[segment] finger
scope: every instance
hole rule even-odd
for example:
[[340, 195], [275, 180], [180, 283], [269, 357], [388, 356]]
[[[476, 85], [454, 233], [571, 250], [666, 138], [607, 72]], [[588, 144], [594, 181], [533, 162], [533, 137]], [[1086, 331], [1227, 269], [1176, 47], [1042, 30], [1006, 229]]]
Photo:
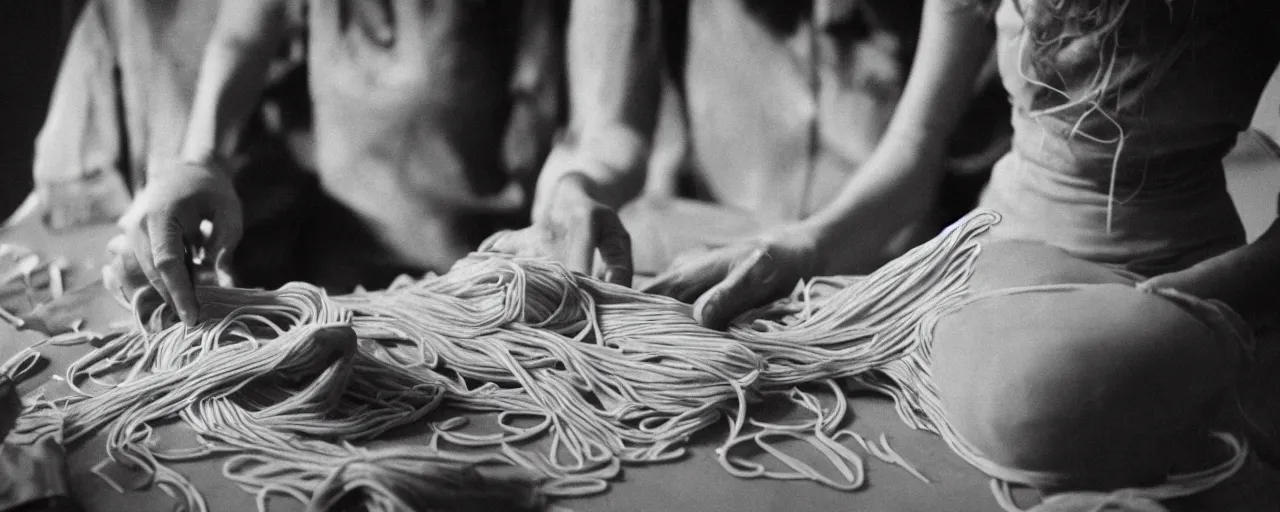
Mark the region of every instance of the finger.
[[544, 237], [540, 236], [541, 231], [536, 228], [532, 227], [513, 231], [506, 231], [498, 233], [486, 240], [488, 247], [484, 249], [489, 252], [522, 257], [545, 257], [549, 255], [546, 249], [548, 246]]
[[114, 237], [107, 243], [107, 251], [111, 259], [111, 266], [115, 267], [116, 276], [122, 288], [131, 293], [138, 288], [144, 286], [149, 282], [141, 266], [131, 244], [131, 240], [127, 234], [122, 234]]
[[510, 252], [504, 249], [508, 247], [503, 241], [511, 236], [512, 230], [502, 230], [492, 234], [488, 237], [478, 246], [477, 251], [482, 252]]
[[498, 193], [478, 198], [474, 202], [464, 205], [468, 212], [479, 213], [513, 213], [527, 204], [525, 188], [513, 180]]
[[113, 269], [120, 288], [126, 292], [126, 296], [131, 296], [134, 291], [149, 284], [149, 280], [139, 263], [137, 258], [131, 252], [128, 254], [123, 254], [113, 258], [110, 265]]
[[128, 237], [124, 234], [120, 234], [109, 240], [106, 248], [109, 254], [113, 256], [119, 256], [132, 251]]
[[606, 209], [598, 209], [595, 214], [596, 244], [604, 266], [604, 280], [614, 284], [630, 287], [632, 282], [634, 271], [630, 236], [625, 227], [614, 211]]
[[214, 262], [214, 268], [217, 285], [220, 287], [235, 287], [235, 275], [232, 264], [232, 251], [225, 251], [218, 252]]
[[772, 260], [768, 258], [766, 251], [762, 248], [752, 251], [748, 257], [740, 261], [726, 276], [723, 280], [712, 287], [695, 301], [693, 310], [694, 318], [705, 327], [716, 329], [724, 329], [733, 318], [748, 309], [762, 304], [768, 300], [774, 292], [774, 272]]
[[139, 259], [131, 249], [114, 257], [111, 263], [116, 266], [123, 284], [130, 293], [139, 288], [148, 285], [149, 279], [139, 261]]
[[214, 268], [220, 286], [233, 286], [232, 265], [234, 256], [243, 235], [243, 214], [238, 204], [224, 205], [213, 214], [213, 231], [208, 248], [214, 259]]
[[173, 214], [155, 216], [148, 221], [148, 234], [152, 242], [152, 252], [153, 262], [162, 282], [171, 299], [170, 303], [176, 310], [183, 323], [189, 326], [194, 326], [198, 318], [198, 310], [194, 293], [194, 285], [188, 267], [188, 257], [185, 249], [188, 241], [199, 237], [197, 219], [181, 219]]
[[590, 217], [588, 217], [586, 222], [578, 222], [570, 224], [560, 240], [559, 252], [561, 260], [570, 271], [590, 275], [595, 252], [594, 233], [596, 229]]
[[352, 0], [350, 4], [352, 17], [355, 23], [371, 41], [385, 48], [391, 47], [394, 43], [395, 37], [393, 13], [390, 5], [389, 0]]
[[647, 286], [644, 291], [674, 298], [683, 302], [691, 303], [706, 291], [725, 278], [736, 259], [731, 251], [714, 251], [687, 258], [684, 263], [663, 273]]
[[147, 231], [142, 227], [131, 229], [129, 236], [135, 259], [150, 285], [160, 296], [165, 304], [172, 304], [171, 298], [159, 273], [156, 269], [153, 260], [152, 245]]

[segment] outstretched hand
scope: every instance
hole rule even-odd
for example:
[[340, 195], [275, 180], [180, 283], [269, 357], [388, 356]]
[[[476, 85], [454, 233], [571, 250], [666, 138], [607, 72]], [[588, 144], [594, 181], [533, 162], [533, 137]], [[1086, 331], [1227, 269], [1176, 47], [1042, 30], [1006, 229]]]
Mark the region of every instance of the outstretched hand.
[[[128, 247], [132, 249], [132, 260], [121, 263], [141, 270], [149, 282], [187, 325], [194, 325], [198, 320], [198, 305], [196, 301], [189, 248], [203, 248], [206, 253], [215, 257], [215, 267], [222, 281], [230, 274], [230, 258], [242, 236], [242, 214], [240, 201], [234, 190], [230, 176], [211, 165], [176, 163], [152, 173], [153, 181], [138, 198], [138, 213], [125, 221], [124, 229]], [[201, 222], [211, 220], [213, 228], [208, 237], [201, 230]]]
[[816, 237], [803, 228], [793, 227], [774, 231], [759, 237], [721, 247], [685, 253], [676, 258], [670, 268], [647, 286], [644, 291], [668, 296], [694, 305], [694, 318], [705, 327], [722, 330], [736, 317], [747, 310], [765, 304], [790, 292], [799, 281], [819, 273], [822, 266]]
[[[633, 276], [633, 266], [630, 236], [615, 210], [594, 199], [589, 193], [581, 175], [570, 174], [556, 182], [551, 204], [541, 219], [535, 219], [530, 227], [514, 231], [505, 231], [494, 234], [481, 245], [479, 250], [505, 253], [520, 256], [549, 257], [563, 263], [569, 270], [595, 276], [615, 284], [630, 286]], [[598, 251], [602, 264], [597, 266], [594, 259]]]

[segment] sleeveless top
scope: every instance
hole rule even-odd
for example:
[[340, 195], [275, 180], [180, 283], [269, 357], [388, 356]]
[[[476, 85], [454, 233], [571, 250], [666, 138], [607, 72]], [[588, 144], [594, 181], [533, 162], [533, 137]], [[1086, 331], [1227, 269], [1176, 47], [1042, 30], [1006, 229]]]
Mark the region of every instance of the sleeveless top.
[[[1045, 242], [1083, 259], [1117, 266], [1148, 276], [1181, 269], [1245, 243], [1244, 229], [1226, 188], [1222, 159], [1234, 145], [1238, 133], [1248, 127], [1262, 92], [1280, 59], [1280, 40], [1268, 37], [1255, 16], [1226, 16], [1195, 34], [1162, 76], [1143, 94], [1132, 93], [1147, 75], [1130, 71], [1144, 58], [1135, 51], [1119, 54], [1109, 91], [1118, 91], [1101, 114], [1083, 106], [1045, 114], [1043, 110], [1064, 104], [1063, 96], [1040, 83], [1031, 64], [1023, 10], [1005, 0], [996, 13], [998, 56], [1001, 75], [1013, 106], [1012, 121], [1015, 131], [1012, 151], [997, 164], [980, 206], [1001, 212], [1005, 220], [991, 232], [992, 236]], [[1084, 76], [1098, 67], [1094, 64], [1067, 65], [1057, 68], [1065, 76]], [[1175, 2], [1173, 9], [1184, 8], [1185, 3]], [[1236, 0], [1233, 7], [1250, 3]], [[1112, 212], [1108, 223], [1108, 197]]]

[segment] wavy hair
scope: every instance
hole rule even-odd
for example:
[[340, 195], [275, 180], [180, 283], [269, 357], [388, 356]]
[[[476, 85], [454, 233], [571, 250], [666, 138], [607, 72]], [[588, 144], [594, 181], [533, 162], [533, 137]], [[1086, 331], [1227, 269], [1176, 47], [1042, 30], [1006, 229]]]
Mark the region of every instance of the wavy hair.
[[[1211, 33], [1209, 25], [1222, 22], [1228, 0], [1024, 0], [953, 0], [984, 11], [988, 15], [994, 14], [1003, 1], [1011, 2], [1023, 19], [1024, 34], [1018, 71], [1026, 81], [1041, 88], [1029, 113], [1033, 117], [1069, 112], [1078, 117], [1070, 134], [1105, 144], [1114, 144], [1107, 208], [1106, 230], [1111, 231], [1116, 182], [1126, 138], [1123, 116], [1131, 109], [1140, 110], [1145, 93], [1156, 87], [1178, 58], [1202, 36]], [[1114, 136], [1087, 133], [1080, 127], [1093, 115], [1102, 116], [1115, 130]]]
[[[1063, 103], [1043, 109], [1039, 113], [1056, 112], [1084, 105], [1100, 108], [1105, 104], [1114, 112], [1124, 107], [1117, 99], [1122, 80], [1127, 85], [1126, 94], [1139, 94], [1155, 86], [1178, 58], [1213, 21], [1221, 19], [1217, 14], [1229, 0], [1212, 0], [1205, 2], [1194, 0], [1003, 0], [1012, 2], [1024, 21], [1025, 38], [1022, 59], [1022, 69], [1031, 71], [1026, 79], [1058, 93]], [[991, 15], [997, 10], [1002, 0], [955, 0]]]

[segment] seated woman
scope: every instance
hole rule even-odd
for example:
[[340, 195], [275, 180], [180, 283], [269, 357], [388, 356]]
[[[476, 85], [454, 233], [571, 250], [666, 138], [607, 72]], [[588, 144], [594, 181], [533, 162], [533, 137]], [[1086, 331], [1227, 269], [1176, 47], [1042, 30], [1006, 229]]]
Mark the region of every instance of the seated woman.
[[[1277, 340], [1269, 337], [1280, 309], [1280, 224], [1246, 246], [1243, 227], [1226, 189], [1221, 160], [1250, 121], [1261, 93], [1280, 60], [1273, 4], [1259, 0], [1197, 2], [1192, 0], [928, 1], [917, 63], [879, 155], [882, 162], [902, 162], [913, 153], [935, 149], [955, 125], [953, 99], [964, 93], [985, 50], [995, 42], [1001, 74], [1014, 106], [1014, 149], [997, 165], [981, 204], [1004, 217], [986, 235], [969, 283], [970, 302], [943, 315], [933, 330], [931, 375], [951, 427], [976, 462], [995, 477], [1033, 485], [1047, 492], [1095, 491], [1094, 502], [1048, 499], [1045, 510], [1099, 510], [1108, 502], [1129, 510], [1161, 510], [1158, 501], [1208, 489], [1232, 469], [1170, 480], [1167, 475], [1193, 472], [1231, 462], [1223, 447], [1259, 447], [1265, 456], [1275, 432], [1275, 406], [1247, 408], [1242, 420], [1236, 395], [1276, 395], [1276, 378], [1259, 388], [1247, 374], [1264, 371]], [[858, 213], [868, 202], [893, 200], [895, 190], [929, 189], [939, 182], [937, 168], [885, 165], [878, 174], [881, 196], [849, 188], [838, 209], [747, 248], [726, 248], [718, 259], [700, 262], [685, 272], [715, 273], [716, 267], [739, 265], [731, 282], [701, 308], [740, 310], [754, 283], [781, 276], [789, 280], [826, 271], [857, 243]], [[1242, 473], [1266, 503], [1189, 505], [1204, 510], [1274, 510], [1274, 470]], [[993, 13], [997, 28], [994, 40], [987, 25]], [[1252, 459], [1249, 468], [1266, 468]]]
[[[1276, 344], [1266, 337], [1280, 306], [1280, 226], [1249, 245], [1227, 190], [1221, 160], [1249, 123], [1263, 89], [1280, 59], [1270, 1], [1240, 0], [1209, 3], [1192, 0], [928, 0], [915, 65], [885, 136], [872, 156], [826, 209], [761, 237], [685, 259], [649, 289], [695, 303], [694, 314], [705, 324], [720, 326], [747, 309], [778, 296], [806, 276], [841, 273], [866, 250], [863, 243], [901, 230], [942, 181], [938, 157], [956, 124], [985, 54], [996, 43], [1000, 72], [1013, 105], [1014, 149], [997, 164], [981, 204], [1004, 217], [986, 234], [968, 286], [971, 301], [942, 315], [933, 332], [931, 377], [960, 451], [991, 475], [1063, 496], [1045, 501], [1045, 509], [1100, 510], [1109, 502], [1133, 510], [1161, 510], [1159, 501], [1208, 491], [1235, 474], [1237, 487], [1219, 488], [1216, 501], [1249, 494], [1228, 491], [1251, 486], [1267, 504], [1206, 503], [1200, 510], [1274, 510], [1274, 471], [1244, 454], [1269, 445], [1267, 431], [1276, 428], [1251, 409], [1246, 419], [1235, 417], [1236, 397], [1257, 392], [1241, 384]], [[1261, 392], [1275, 396], [1275, 383]]]

